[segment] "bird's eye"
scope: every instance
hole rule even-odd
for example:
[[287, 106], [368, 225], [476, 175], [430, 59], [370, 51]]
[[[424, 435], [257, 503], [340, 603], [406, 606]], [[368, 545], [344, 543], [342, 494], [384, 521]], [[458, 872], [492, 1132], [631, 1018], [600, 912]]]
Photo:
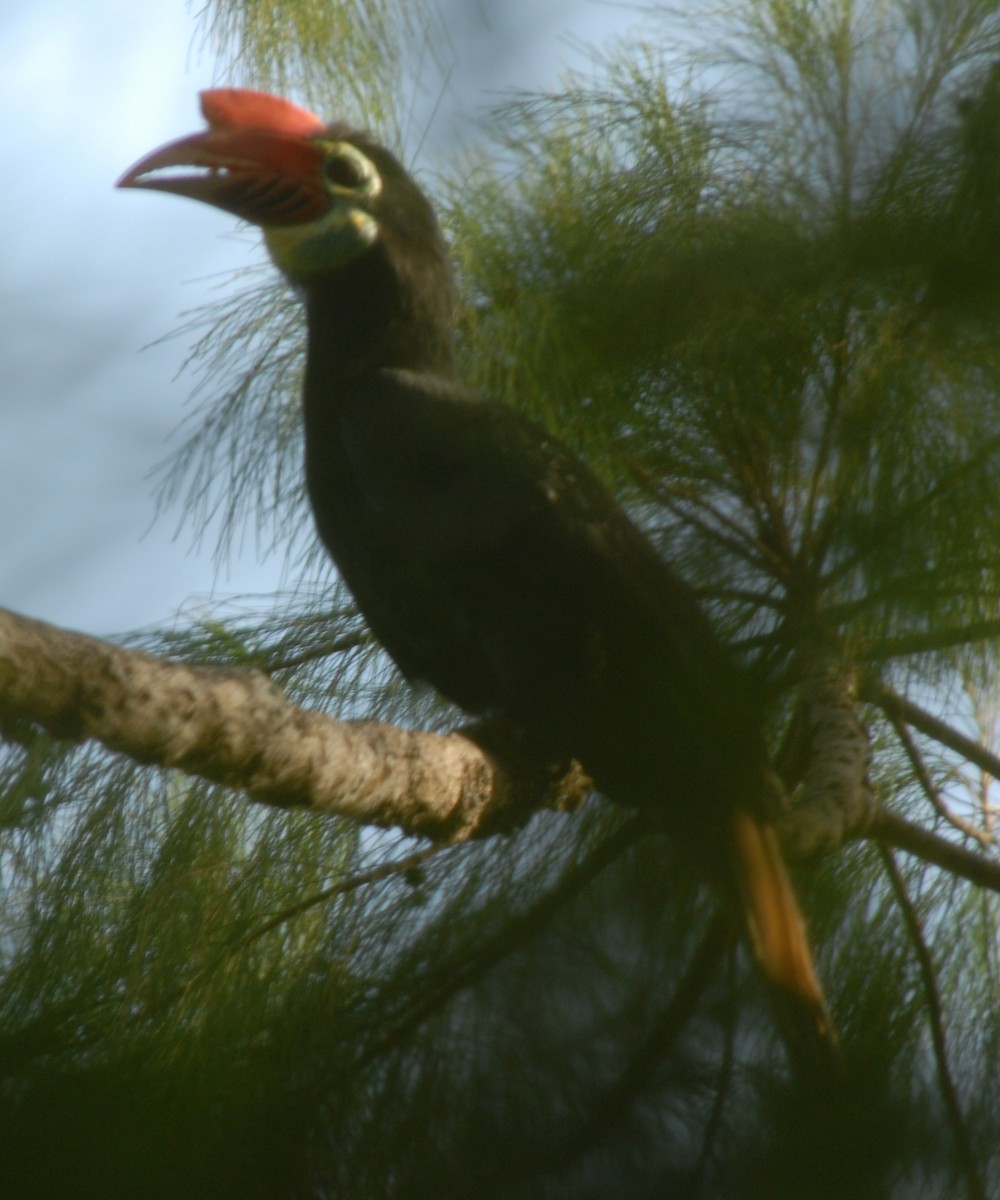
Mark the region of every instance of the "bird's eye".
[[335, 154], [326, 159], [323, 170], [327, 181], [335, 186], [351, 189], [360, 188], [367, 180], [367, 176], [360, 161], [352, 157], [341, 154]]

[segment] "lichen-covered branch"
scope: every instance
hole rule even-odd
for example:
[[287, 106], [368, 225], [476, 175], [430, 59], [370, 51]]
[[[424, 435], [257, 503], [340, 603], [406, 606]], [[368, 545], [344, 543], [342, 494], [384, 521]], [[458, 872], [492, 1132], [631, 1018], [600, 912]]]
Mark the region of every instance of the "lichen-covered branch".
[[249, 792], [255, 800], [286, 807], [308, 807], [442, 841], [460, 841], [510, 825], [543, 805], [566, 808], [581, 797], [588, 783], [581, 772], [571, 770], [564, 778], [541, 787], [537, 769], [520, 775], [516, 764], [501, 765], [470, 738], [457, 734], [443, 736], [367, 721], [342, 721], [293, 705], [267, 676], [257, 670], [204, 668], [161, 658], [0, 610], [0, 733], [23, 722], [39, 725], [57, 737], [93, 739], [140, 762], [172, 767]]
[[[576, 766], [559, 779], [544, 778], [537, 765], [486, 752], [475, 740], [458, 733], [442, 736], [369, 721], [343, 721], [293, 705], [267, 676], [256, 670], [207, 668], [155, 656], [0, 610], [0, 734], [16, 738], [23, 723], [41, 726], [57, 737], [97, 741], [140, 762], [174, 768], [247, 791], [255, 801], [285, 807], [306, 807], [448, 843], [484, 836], [520, 822], [541, 807], [570, 808], [579, 803], [591, 784]], [[812, 714], [832, 713], [833, 728], [816, 729], [818, 753], [832, 756], [807, 778], [815, 789], [781, 821], [781, 838], [792, 858], [838, 847], [845, 841], [871, 835], [986, 887], [1000, 892], [1000, 862], [967, 850], [882, 809], [857, 815], [850, 799], [868, 759], [857, 751], [854, 709], [837, 706], [837, 676], [828, 673], [828, 708], [820, 688]], [[838, 807], [846, 793], [847, 810]]]
[[779, 830], [783, 846], [792, 858], [804, 858], [838, 849], [847, 841], [866, 832], [876, 811], [876, 799], [868, 774], [871, 758], [870, 740], [859, 714], [859, 700], [855, 672], [840, 654], [817, 646], [805, 657], [805, 675], [802, 687], [802, 716], [806, 727], [807, 767], [799, 801], [780, 823]]

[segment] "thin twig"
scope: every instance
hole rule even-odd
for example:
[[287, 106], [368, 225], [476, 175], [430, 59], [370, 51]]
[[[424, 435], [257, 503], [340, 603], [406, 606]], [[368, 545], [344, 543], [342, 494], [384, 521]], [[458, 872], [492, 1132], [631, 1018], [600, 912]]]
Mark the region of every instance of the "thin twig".
[[[642, 816], [633, 816], [615, 830], [584, 860], [573, 865], [556, 886], [525, 912], [512, 916], [494, 936], [483, 939], [447, 972], [429, 980], [411, 980], [407, 1003], [397, 1018], [386, 1020], [375, 1039], [362, 1050], [355, 1065], [359, 1072], [400, 1044], [463, 988], [468, 986], [530, 937], [538, 933], [580, 892], [624, 853], [649, 828]], [[424, 995], [418, 995], [421, 983], [428, 985]]]
[[563, 1168], [592, 1151], [612, 1134], [628, 1116], [637, 1097], [660, 1068], [674, 1043], [691, 1020], [705, 991], [714, 978], [719, 959], [733, 940], [733, 928], [729, 915], [719, 910], [711, 921], [668, 1003], [612, 1084], [597, 1096], [582, 1124], [569, 1135], [563, 1144], [551, 1152], [518, 1166], [514, 1175], [503, 1172], [502, 1179], [505, 1186]]
[[299, 667], [332, 655], [374, 644], [374, 639], [368, 629], [361, 629], [325, 644], [283, 658], [277, 657], [269, 659], [260, 665], [261, 669], [270, 674]]
[[860, 698], [880, 708], [890, 720], [894, 718], [905, 722], [961, 755], [968, 761], [986, 771], [995, 778], [1000, 778], [1000, 758], [972, 739], [962, 734], [942, 720], [877, 682], [869, 679], [862, 682], [859, 688]]
[[224, 952], [217, 961], [204, 968], [202, 974], [206, 974], [236, 954], [246, 949], [266, 934], [311, 909], [337, 897], [395, 876], [407, 876], [419, 871], [424, 864], [437, 854], [448, 848], [441, 845], [432, 845], [403, 858], [391, 860], [380, 864], [366, 871], [350, 875], [279, 911], [262, 924], [258, 925], [243, 938]]
[[946, 499], [949, 489], [962, 482], [967, 482], [974, 469], [985, 466], [988, 460], [1000, 453], [1000, 434], [987, 440], [975, 454], [939, 474], [934, 484], [908, 505], [893, 509], [891, 515], [871, 527], [861, 547], [853, 553], [840, 559], [824, 577], [823, 584], [828, 587], [847, 575], [866, 559], [895, 538], [899, 529], [912, 525], [916, 517], [936, 501]]
[[995, 839], [992, 834], [963, 819], [951, 810], [944, 802], [905, 724], [892, 713], [888, 713], [889, 720], [907, 755], [923, 790], [937, 813], [946, 821], [962, 833], [978, 841], [981, 845], [986, 846], [993, 844]]
[[[712, 503], [706, 496], [656, 476], [650, 469], [634, 465], [631, 472], [651, 489], [660, 501], [693, 527], [757, 569], [767, 573], [769, 558], [773, 568], [781, 567], [768, 546], [761, 542], [737, 520]], [[696, 515], [695, 508], [709, 515], [712, 520]]]
[[695, 1200], [702, 1194], [714, 1146], [722, 1127], [722, 1119], [732, 1086], [735, 1060], [736, 1008], [731, 1001], [727, 1006], [727, 1014], [723, 1055], [719, 1070], [712, 1107], [705, 1129], [700, 1152], [686, 1193], [691, 1200]]
[[184, 982], [155, 997], [155, 1002], [137, 1008], [132, 1015], [132, 1021], [145, 1020], [164, 1012], [184, 995], [269, 933], [304, 913], [337, 897], [395, 876], [404, 876], [418, 871], [434, 855], [448, 848], [441, 845], [432, 845], [403, 858], [381, 863], [367, 871], [352, 874], [280, 910], [234, 943], [228, 946]]
[[965, 1176], [970, 1200], [988, 1200], [977, 1170], [973, 1151], [949, 1067], [941, 1001], [933, 961], [922, 932], [919, 917], [910, 899], [905, 882], [890, 849], [881, 844], [879, 851], [888, 877], [905, 922], [918, 962], [927, 1002], [927, 1012], [939, 1082], [948, 1120]]

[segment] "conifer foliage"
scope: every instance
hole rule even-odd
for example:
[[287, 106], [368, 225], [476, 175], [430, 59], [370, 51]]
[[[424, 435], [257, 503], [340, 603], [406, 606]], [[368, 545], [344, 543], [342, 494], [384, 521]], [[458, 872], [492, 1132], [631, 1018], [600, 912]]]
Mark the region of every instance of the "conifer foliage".
[[[537, 811], [503, 832], [444, 847], [326, 814], [259, 807], [241, 793], [62, 739], [3, 709], [0, 790], [0, 1173], [16, 1197], [737, 1197], [987, 1197], [1000, 1189], [1000, 861], [996, 840], [1000, 551], [1000, 5], [984, 0], [743, 0], [721, 10], [650, 14], [642, 36], [604, 51], [556, 92], [511, 99], [485, 123], [479, 144], [420, 176], [441, 208], [464, 290], [458, 335], [463, 378], [546, 422], [614, 487], [704, 603], [758, 680], [775, 764], [791, 800], [784, 831], [843, 1045], [842, 1076], [813, 1081], [793, 1072], [727, 922], [667, 841], [595, 796], [571, 812]], [[141, 639], [143, 648], [209, 665], [262, 667], [301, 705], [338, 714], [443, 730], [460, 717], [400, 684], [312, 547], [301, 492], [298, 404], [301, 328], [295, 299], [272, 277], [257, 276], [187, 325], [200, 400], [181, 451], [161, 481], [164, 506], [186, 503], [193, 525], [221, 510], [227, 535], [256, 519], [263, 544], [288, 546], [298, 588]], [[218, 51], [250, 85], [289, 88], [313, 108], [371, 124], [411, 161], [420, 138], [407, 117], [431, 66], [446, 69], [447, 4], [279, 4], [218, 0], [201, 17]]]

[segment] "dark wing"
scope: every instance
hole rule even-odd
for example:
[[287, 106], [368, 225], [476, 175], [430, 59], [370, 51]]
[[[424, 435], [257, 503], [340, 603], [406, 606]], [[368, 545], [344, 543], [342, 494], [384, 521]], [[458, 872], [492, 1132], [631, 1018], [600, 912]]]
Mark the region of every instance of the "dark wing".
[[344, 572], [375, 632], [406, 673], [425, 679], [470, 711], [492, 710], [527, 732], [535, 745], [581, 761], [605, 793], [622, 803], [653, 807], [666, 828], [688, 835], [686, 844], [744, 911], [751, 946], [796, 1039], [830, 1057], [833, 1041], [822, 992], [816, 979], [800, 913], [772, 829], [758, 819], [765, 807], [767, 764], [760, 724], [742, 674], [719, 643], [690, 590], [672, 573], [606, 490], [578, 460], [535, 425], [444, 380], [385, 370], [340, 415], [345, 477], [350, 483], [360, 542], [342, 546]]
[[[651, 545], [592, 473], [540, 427], [447, 381], [403, 371], [384, 370], [342, 409], [340, 432], [353, 512], [350, 521], [339, 520], [338, 544], [330, 547], [373, 630], [409, 677], [425, 679], [467, 710], [500, 714], [546, 739], [556, 753], [579, 756], [604, 789], [619, 798], [660, 803], [674, 785], [690, 798], [757, 789], [740, 776], [762, 769], [763, 753], [744, 684], [687, 586], [664, 565]], [[733, 771], [727, 771], [719, 743], [733, 747]]]

